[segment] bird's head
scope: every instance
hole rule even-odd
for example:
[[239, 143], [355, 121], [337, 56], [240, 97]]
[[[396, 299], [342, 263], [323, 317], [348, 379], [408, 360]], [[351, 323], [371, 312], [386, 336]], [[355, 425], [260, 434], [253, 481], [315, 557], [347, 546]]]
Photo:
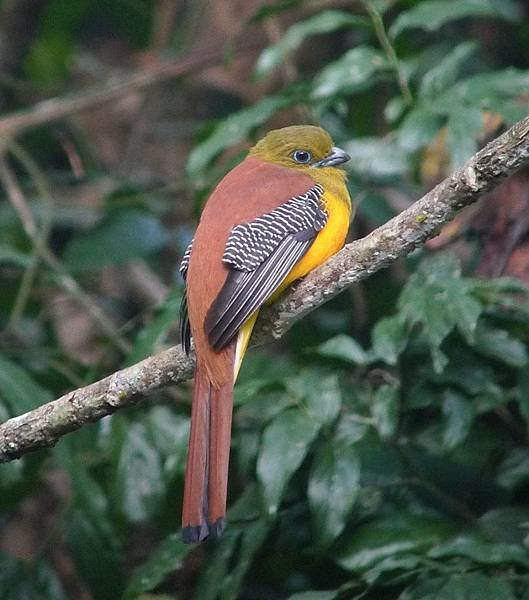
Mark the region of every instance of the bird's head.
[[334, 146], [331, 137], [326, 131], [319, 127], [307, 125], [291, 126], [271, 131], [250, 150], [250, 154], [263, 160], [305, 172], [316, 174], [314, 170], [339, 166], [351, 159], [346, 152]]

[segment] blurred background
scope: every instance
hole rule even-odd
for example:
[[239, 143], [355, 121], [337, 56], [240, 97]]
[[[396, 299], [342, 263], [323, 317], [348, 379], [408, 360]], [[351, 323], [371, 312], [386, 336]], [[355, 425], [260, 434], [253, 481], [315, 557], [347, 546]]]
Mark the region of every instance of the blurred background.
[[[529, 171], [521, 171], [484, 200], [465, 211], [424, 248], [352, 288], [299, 323], [278, 343], [250, 351], [237, 384], [230, 472], [229, 527], [221, 540], [193, 548], [180, 543], [179, 524], [190, 408], [190, 383], [157, 393], [143, 403], [64, 437], [55, 447], [0, 466], [0, 599], [114, 599], [376, 600], [529, 599], [529, 305]], [[298, 123], [322, 124], [350, 154], [349, 189], [357, 209], [350, 239], [361, 237], [410, 205], [488, 141], [529, 111], [529, 13], [523, 0], [157, 0], [0, 0], [0, 421], [15, 416], [176, 343], [178, 309], [183, 287], [176, 270], [209, 191], [267, 129]]]

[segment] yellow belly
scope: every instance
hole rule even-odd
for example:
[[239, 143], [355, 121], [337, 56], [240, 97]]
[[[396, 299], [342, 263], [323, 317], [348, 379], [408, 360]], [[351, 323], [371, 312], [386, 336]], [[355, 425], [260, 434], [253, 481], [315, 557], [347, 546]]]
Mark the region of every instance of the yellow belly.
[[[300, 261], [296, 264], [284, 281], [266, 303], [274, 302], [291, 283], [307, 274], [323, 263], [343, 247], [347, 234], [351, 217], [351, 206], [345, 186], [338, 188], [336, 194], [326, 191], [323, 198], [328, 214], [328, 219], [326, 225], [319, 233], [310, 248]], [[236, 380], [259, 311], [257, 309], [240, 329], [238, 334], [234, 370], [234, 376]]]
[[269, 301], [275, 301], [280, 294], [294, 281], [304, 276], [322, 264], [342, 248], [345, 242], [350, 223], [351, 211], [350, 204], [342, 198], [326, 193], [324, 199], [328, 213], [328, 220], [326, 225], [319, 233], [310, 248], [300, 261], [296, 264], [284, 281]]

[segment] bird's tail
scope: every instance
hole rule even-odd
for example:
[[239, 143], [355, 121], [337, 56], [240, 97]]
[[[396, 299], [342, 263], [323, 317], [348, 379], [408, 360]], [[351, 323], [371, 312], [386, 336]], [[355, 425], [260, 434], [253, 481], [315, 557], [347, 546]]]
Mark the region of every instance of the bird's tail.
[[214, 537], [220, 536], [225, 526], [228, 469], [229, 459], [233, 402], [233, 379], [217, 389], [212, 383], [205, 368], [197, 364], [193, 394], [191, 429], [185, 479], [182, 525], [184, 541], [188, 543], [201, 542], [209, 536]]

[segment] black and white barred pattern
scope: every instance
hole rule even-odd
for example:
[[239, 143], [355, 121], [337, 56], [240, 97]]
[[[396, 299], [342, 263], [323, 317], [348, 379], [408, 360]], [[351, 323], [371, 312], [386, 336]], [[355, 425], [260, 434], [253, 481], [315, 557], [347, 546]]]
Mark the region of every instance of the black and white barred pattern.
[[230, 233], [222, 260], [226, 264], [235, 269], [247, 272], [256, 270], [278, 247], [287, 235], [299, 236], [301, 241], [305, 235], [312, 236], [326, 225], [328, 216], [322, 201], [323, 188], [317, 184], [304, 194], [292, 198], [272, 211], [261, 216], [250, 222], [235, 226]]
[[187, 277], [187, 273], [193, 244], [194, 239], [192, 239], [187, 248], [183, 256], [182, 260], [180, 264], [179, 271], [182, 277], [185, 281]]

